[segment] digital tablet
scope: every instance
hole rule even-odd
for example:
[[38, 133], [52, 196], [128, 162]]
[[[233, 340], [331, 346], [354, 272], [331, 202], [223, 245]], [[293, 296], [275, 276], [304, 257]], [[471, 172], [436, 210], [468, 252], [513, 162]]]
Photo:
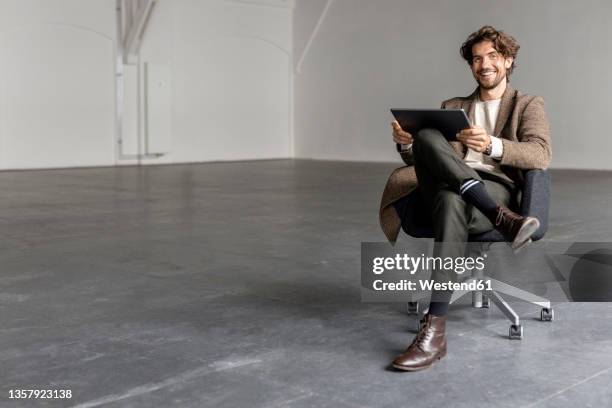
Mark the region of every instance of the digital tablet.
[[470, 123], [468, 117], [463, 109], [391, 109], [391, 112], [404, 131], [414, 135], [423, 128], [433, 128], [438, 129], [448, 141], [456, 141], [456, 134], [462, 130], [470, 127]]

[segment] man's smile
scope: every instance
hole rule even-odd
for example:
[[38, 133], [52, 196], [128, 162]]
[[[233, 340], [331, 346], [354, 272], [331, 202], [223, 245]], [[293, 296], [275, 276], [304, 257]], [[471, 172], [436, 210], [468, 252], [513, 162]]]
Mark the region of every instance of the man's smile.
[[486, 71], [480, 71], [482, 72], [478, 75], [482, 78], [485, 79], [489, 79], [494, 77], [496, 73], [497, 72], [490, 70]]

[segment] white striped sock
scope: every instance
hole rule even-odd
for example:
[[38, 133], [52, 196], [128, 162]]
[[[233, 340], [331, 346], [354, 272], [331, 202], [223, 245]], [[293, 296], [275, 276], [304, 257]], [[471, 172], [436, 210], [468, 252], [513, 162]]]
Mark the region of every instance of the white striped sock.
[[460, 194], [462, 195], [473, 186], [481, 181], [473, 179], [472, 179], [463, 183], [460, 188]]

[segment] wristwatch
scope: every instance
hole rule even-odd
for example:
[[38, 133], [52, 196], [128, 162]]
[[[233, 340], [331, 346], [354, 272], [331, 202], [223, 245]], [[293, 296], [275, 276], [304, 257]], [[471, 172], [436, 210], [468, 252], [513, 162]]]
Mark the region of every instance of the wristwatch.
[[490, 156], [492, 152], [492, 146], [493, 144], [491, 140], [490, 142], [483, 152], [486, 155]]

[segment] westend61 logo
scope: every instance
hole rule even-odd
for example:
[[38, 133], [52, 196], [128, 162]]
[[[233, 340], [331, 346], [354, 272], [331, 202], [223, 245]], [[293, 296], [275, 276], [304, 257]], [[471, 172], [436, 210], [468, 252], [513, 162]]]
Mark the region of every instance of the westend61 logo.
[[397, 254], [393, 257], [374, 257], [372, 264], [372, 273], [379, 275], [386, 271], [395, 270], [407, 272], [412, 275], [421, 270], [438, 270], [453, 271], [460, 275], [466, 272], [471, 272], [475, 269], [483, 270], [486, 267], [484, 262], [486, 255], [475, 257], [438, 257], [421, 255], [417, 257], [411, 256], [407, 254]]

